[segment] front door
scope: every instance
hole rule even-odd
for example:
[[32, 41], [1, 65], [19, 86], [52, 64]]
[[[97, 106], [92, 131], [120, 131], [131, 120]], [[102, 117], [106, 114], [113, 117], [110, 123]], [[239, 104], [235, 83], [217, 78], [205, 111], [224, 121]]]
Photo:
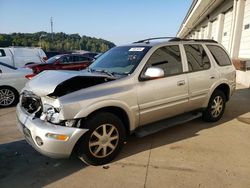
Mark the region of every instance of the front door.
[[188, 88], [187, 75], [183, 73], [183, 66], [181, 58], [180, 50], [178, 45], [169, 45], [157, 49], [151, 56], [145, 66], [141, 74], [142, 76], [148, 67], [156, 67], [160, 68], [164, 70], [164, 77], [152, 80], [143, 81], [139, 81], [137, 87], [138, 101], [140, 113], [140, 125], [143, 125], [177, 115], [185, 112], [188, 104]]

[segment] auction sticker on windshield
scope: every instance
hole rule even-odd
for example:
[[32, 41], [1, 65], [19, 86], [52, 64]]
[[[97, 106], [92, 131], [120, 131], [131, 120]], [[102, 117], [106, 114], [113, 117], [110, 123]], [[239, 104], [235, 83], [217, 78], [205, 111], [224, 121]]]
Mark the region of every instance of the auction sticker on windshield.
[[130, 48], [129, 51], [143, 51], [144, 49], [144, 47], [136, 47], [138, 48], [132, 47], [134, 48]]

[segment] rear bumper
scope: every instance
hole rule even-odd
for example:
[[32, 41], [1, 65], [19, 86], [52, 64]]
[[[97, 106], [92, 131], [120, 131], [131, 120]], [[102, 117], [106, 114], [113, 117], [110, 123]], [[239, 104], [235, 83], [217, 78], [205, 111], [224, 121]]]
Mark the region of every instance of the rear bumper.
[[[88, 131], [88, 129], [84, 129], [68, 127], [60, 126], [52, 124], [48, 122], [43, 121], [38, 118], [34, 118], [29, 114], [18, 104], [16, 109], [17, 115], [17, 126], [19, 130], [23, 133], [28, 143], [36, 150], [44, 155], [54, 158], [66, 158], [70, 156], [75, 145], [82, 135]], [[48, 133], [67, 135], [69, 137], [67, 141], [56, 140], [52, 138], [49, 138], [45, 135]], [[43, 144], [39, 146], [36, 141], [37, 136], [42, 140]]]

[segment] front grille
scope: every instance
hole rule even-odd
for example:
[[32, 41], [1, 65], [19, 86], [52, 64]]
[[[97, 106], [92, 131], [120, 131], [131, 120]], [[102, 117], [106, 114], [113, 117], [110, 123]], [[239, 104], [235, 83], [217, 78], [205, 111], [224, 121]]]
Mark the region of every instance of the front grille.
[[35, 116], [38, 117], [41, 115], [42, 110], [42, 106], [41, 99], [39, 97], [32, 93], [28, 92], [23, 92], [21, 98], [21, 106], [29, 113], [31, 113], [29, 114], [35, 113]]

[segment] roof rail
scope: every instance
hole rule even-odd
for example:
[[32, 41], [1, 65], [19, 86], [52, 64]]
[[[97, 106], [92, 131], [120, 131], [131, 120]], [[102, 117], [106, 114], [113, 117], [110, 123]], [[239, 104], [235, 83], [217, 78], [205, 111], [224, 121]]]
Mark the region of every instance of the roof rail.
[[187, 41], [202, 42], [217, 43], [218, 43], [217, 41], [210, 39], [189, 39], [174, 37], [154, 37], [156, 38], [151, 38], [140, 40], [132, 43], [145, 43], [149, 44], [151, 40], [167, 39], [170, 39], [167, 41], [173, 41], [171, 42], [178, 41]]
[[145, 43], [143, 42], [147, 43], [151, 43], [149, 41], [153, 40], [166, 39], [172, 39], [176, 37], [154, 37], [156, 38], [151, 38], [140, 40], [132, 43]]
[[217, 43], [218, 43], [218, 42], [212, 39], [187, 39], [177, 38], [173, 38], [168, 41], [187, 41], [202, 42]]

